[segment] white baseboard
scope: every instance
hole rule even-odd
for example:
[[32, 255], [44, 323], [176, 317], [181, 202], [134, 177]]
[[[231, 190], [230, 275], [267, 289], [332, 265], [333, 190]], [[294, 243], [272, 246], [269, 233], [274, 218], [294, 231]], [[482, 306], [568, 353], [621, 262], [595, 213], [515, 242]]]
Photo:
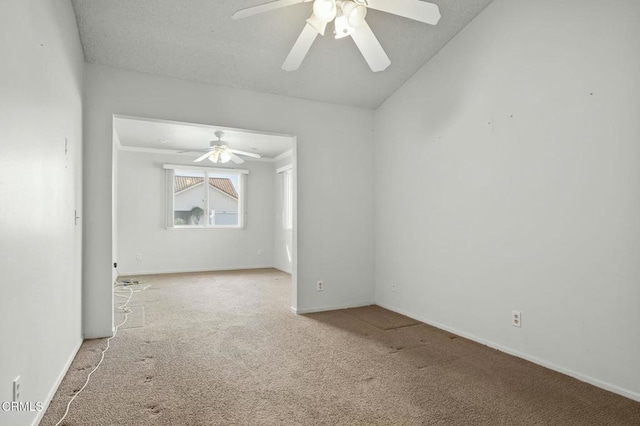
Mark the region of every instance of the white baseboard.
[[[273, 266], [273, 268], [279, 271], [292, 275], [292, 271], [290, 270], [280, 268], [277, 266]], [[289, 269], [291, 269], [290, 267]]]
[[544, 360], [513, 349], [502, 345], [476, 336], [428, 319], [407, 312], [389, 305], [381, 303], [375, 303], [379, 306], [422, 322], [476, 342], [500, 351], [523, 359], [582, 381], [633, 400], [640, 402], [640, 394], [583, 374], [554, 364]]
[[99, 339], [112, 337], [114, 333], [114, 328], [111, 329], [88, 333], [84, 333], [84, 339]]
[[129, 271], [120, 271], [120, 276], [152, 275], [181, 273], [200, 272], [234, 271], [243, 270], [263, 269], [274, 268], [273, 265], [267, 265], [261, 266], [252, 265], [250, 266], [238, 266], [206, 268], [171, 269], [153, 270]]
[[37, 426], [41, 421], [48, 408], [50, 403], [64, 378], [80, 348], [84, 340], [80, 339], [81, 340], [77, 343], [70, 356], [67, 360], [62, 370], [58, 376], [44, 402], [42, 410], [38, 412], [31, 426]]
[[290, 308], [293, 313], [298, 315], [303, 314], [322, 312], [345, 309], [369, 306], [375, 303], [371, 302], [364, 302], [366, 303], [361, 303], [345, 305], [335, 306], [321, 307], [313, 308], [299, 309], [292, 307]]

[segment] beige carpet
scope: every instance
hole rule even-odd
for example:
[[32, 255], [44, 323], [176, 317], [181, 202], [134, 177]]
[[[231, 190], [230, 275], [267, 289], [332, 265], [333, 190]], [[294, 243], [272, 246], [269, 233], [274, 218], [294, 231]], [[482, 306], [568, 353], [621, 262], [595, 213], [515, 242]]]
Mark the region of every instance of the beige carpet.
[[[289, 275], [271, 269], [251, 271], [188, 274], [138, 277], [153, 286], [132, 298], [132, 322], [113, 339], [102, 366], [93, 376], [91, 382], [73, 403], [65, 425], [504, 425], [640, 425], [640, 404], [565, 376], [458, 337], [375, 306], [299, 316], [289, 312], [290, 282]], [[104, 340], [85, 341], [40, 425], [53, 425], [59, 420], [70, 397], [81, 387], [105, 344]], [[142, 306], [145, 315], [142, 327]]]

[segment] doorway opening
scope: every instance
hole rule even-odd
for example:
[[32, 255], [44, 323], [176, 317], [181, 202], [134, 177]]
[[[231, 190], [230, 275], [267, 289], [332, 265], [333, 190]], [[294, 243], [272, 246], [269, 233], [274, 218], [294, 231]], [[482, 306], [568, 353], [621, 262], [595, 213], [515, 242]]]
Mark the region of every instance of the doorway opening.
[[113, 206], [113, 282], [120, 276], [268, 268], [273, 268], [292, 274], [291, 307], [296, 308], [297, 282], [297, 196], [296, 136], [219, 126], [119, 115], [113, 115], [113, 180], [112, 184]]

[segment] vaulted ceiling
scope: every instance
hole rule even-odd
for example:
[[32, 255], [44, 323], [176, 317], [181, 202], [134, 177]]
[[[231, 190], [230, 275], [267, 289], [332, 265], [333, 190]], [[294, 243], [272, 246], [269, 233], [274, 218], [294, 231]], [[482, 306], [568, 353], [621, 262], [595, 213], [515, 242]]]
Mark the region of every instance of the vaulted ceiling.
[[235, 21], [230, 17], [236, 10], [260, 4], [266, 0], [72, 0], [77, 19], [86, 61], [124, 69], [275, 94], [375, 109], [410, 77], [493, 0], [433, 0], [439, 6], [442, 17], [438, 25], [434, 26], [369, 9], [367, 21], [391, 60], [391, 66], [383, 72], [373, 73], [350, 38], [335, 40], [328, 29], [326, 36], [317, 38], [299, 70], [291, 72], [283, 71], [281, 66], [311, 13], [312, 3], [304, 3]]

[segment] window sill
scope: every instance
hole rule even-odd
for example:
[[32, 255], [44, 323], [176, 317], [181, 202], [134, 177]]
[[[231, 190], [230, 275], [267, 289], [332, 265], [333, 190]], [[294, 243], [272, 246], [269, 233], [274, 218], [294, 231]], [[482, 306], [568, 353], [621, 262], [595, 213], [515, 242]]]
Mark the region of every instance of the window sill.
[[211, 226], [207, 227], [189, 226], [175, 226], [171, 227], [165, 227], [166, 230], [194, 230], [198, 231], [211, 230], [244, 230], [246, 227], [236, 226]]

